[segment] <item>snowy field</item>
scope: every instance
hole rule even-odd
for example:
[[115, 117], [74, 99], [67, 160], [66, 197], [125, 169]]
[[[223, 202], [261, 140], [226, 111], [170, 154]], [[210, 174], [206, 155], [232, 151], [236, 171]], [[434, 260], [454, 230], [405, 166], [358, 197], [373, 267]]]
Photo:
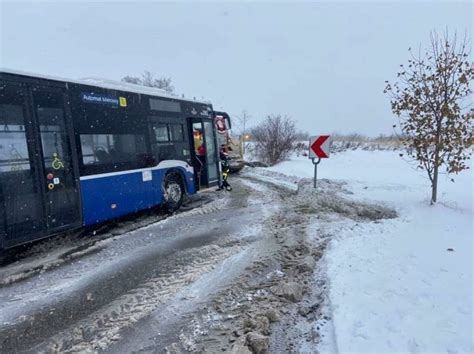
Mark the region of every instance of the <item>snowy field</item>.
[[[319, 349], [323, 352], [447, 352], [452, 353], [473, 352], [473, 199], [472, 170], [465, 171], [455, 178], [455, 184], [443, 175], [440, 179], [438, 206], [429, 206], [430, 193], [429, 182], [424, 173], [416, 170], [392, 151], [365, 151], [357, 150], [333, 155], [319, 164], [318, 177], [345, 181], [355, 200], [382, 203], [396, 209], [400, 216], [396, 219], [366, 223], [342, 222], [332, 226], [334, 235], [324, 260], [324, 268], [330, 285], [329, 296], [329, 308], [332, 325], [325, 328], [326, 334]], [[313, 166], [307, 157], [296, 157], [268, 169], [300, 178], [313, 176]]]

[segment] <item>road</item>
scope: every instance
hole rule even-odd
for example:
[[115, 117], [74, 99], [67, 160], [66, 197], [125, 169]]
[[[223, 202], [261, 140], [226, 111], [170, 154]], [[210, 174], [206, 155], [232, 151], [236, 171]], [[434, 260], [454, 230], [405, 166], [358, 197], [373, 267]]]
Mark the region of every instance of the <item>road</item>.
[[327, 243], [324, 233], [309, 241], [307, 228], [312, 218], [319, 217], [316, 210], [308, 204], [307, 195], [274, 186], [255, 179], [234, 177], [231, 181], [235, 190], [229, 192], [205, 191], [197, 198], [199, 206], [171, 216], [149, 215], [126, 222], [94, 236], [53, 239], [27, 252], [25, 256], [4, 265], [0, 270], [0, 352], [37, 352], [54, 353], [65, 352], [144, 353], [194, 351], [219, 352], [244, 350], [282, 352], [298, 350], [304, 342], [305, 348], [314, 348], [320, 336], [313, 327], [316, 321], [324, 321], [321, 311], [326, 286], [315, 270]]

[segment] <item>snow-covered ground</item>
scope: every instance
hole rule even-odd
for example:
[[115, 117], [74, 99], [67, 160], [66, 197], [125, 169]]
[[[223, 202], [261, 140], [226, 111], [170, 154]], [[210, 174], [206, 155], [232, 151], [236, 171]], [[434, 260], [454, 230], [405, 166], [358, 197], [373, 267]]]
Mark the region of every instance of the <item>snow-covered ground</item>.
[[[337, 351], [342, 352], [473, 352], [473, 187], [472, 170], [465, 171], [455, 178], [455, 183], [441, 175], [439, 189], [439, 203], [433, 207], [429, 205], [430, 190], [428, 181], [423, 172], [416, 170], [392, 151], [366, 151], [356, 150], [333, 155], [319, 164], [318, 177], [345, 181], [353, 199], [383, 203], [396, 209], [399, 214], [399, 218], [368, 223], [342, 222], [331, 225], [333, 237], [324, 260], [324, 266], [329, 283], [329, 309], [332, 324], [324, 329], [328, 334], [323, 339], [319, 349], [323, 352]], [[296, 157], [267, 170], [299, 177], [313, 177], [313, 166], [307, 157]]]

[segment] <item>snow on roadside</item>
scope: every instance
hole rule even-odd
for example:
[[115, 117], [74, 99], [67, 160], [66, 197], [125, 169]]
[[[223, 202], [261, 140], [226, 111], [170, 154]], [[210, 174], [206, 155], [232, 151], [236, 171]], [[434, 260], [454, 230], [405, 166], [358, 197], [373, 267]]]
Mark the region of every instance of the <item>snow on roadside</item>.
[[[317, 177], [340, 180], [348, 183], [345, 187], [353, 193], [351, 198], [373, 202], [382, 202], [397, 209], [400, 218], [369, 223], [355, 223], [350, 221], [332, 224], [332, 239], [324, 260], [324, 266], [329, 283], [329, 302], [334, 334], [333, 340], [323, 338], [320, 348], [322, 352], [338, 351], [343, 352], [391, 352], [395, 351], [414, 352], [473, 352], [473, 223], [472, 170], [465, 171], [455, 178], [455, 184], [441, 176], [438, 206], [429, 206], [429, 182], [421, 171], [416, 171], [393, 151], [364, 151], [356, 150], [337, 154], [320, 163]], [[297, 178], [313, 176], [313, 166], [308, 158], [297, 157], [265, 170], [277, 173], [275, 179], [281, 174]], [[324, 328], [322, 332], [331, 333], [333, 328]]]

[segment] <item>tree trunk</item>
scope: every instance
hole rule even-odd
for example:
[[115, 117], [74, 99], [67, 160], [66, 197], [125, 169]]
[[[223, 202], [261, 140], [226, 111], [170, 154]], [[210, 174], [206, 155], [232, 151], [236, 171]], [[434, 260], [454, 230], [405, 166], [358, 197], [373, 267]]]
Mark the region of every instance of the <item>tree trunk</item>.
[[442, 148], [441, 145], [441, 135], [442, 121], [443, 117], [441, 117], [436, 119], [437, 129], [436, 128], [435, 147], [434, 166], [433, 170], [432, 189], [431, 205], [436, 204], [437, 200], [438, 174], [440, 162], [440, 153]]
[[436, 203], [437, 201], [437, 194], [438, 176], [438, 166], [439, 165], [435, 164], [433, 172], [432, 189], [431, 203], [432, 205]]

